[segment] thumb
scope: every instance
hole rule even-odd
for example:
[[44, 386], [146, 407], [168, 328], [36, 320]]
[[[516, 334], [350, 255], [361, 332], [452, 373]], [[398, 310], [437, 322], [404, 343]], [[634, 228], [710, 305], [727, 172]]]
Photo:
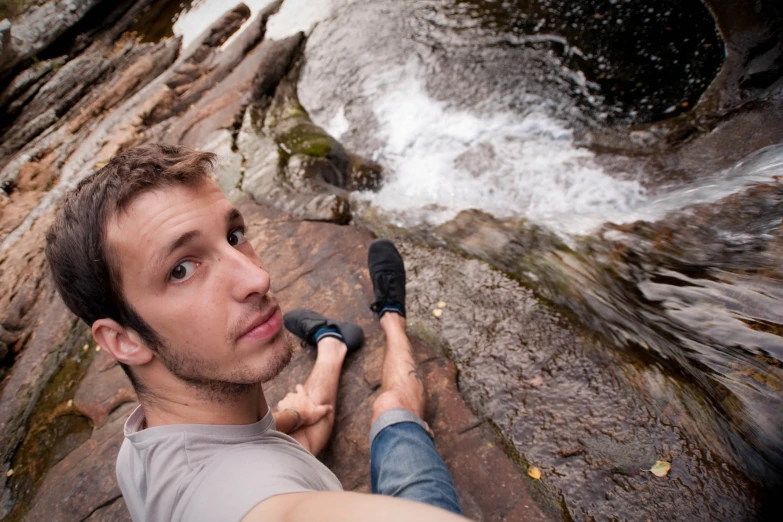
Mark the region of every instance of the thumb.
[[315, 407], [313, 411], [316, 417], [320, 418], [326, 415], [332, 411], [333, 407], [330, 405], [320, 405]]

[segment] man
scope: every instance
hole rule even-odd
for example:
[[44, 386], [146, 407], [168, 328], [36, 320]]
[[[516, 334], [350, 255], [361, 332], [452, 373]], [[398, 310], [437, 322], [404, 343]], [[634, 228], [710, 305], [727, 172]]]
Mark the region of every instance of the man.
[[367, 258], [377, 299], [373, 306], [387, 338], [381, 393], [374, 402], [371, 435], [372, 490], [383, 495], [363, 495], [344, 492], [335, 476], [314, 457], [327, 443], [334, 423], [334, 408], [341, 367], [348, 350], [360, 347], [364, 338], [359, 326], [327, 320], [311, 310], [297, 310], [284, 316], [287, 328], [317, 349], [316, 363], [306, 382], [279, 402], [277, 414], [270, 411], [262, 387], [286, 366], [292, 354], [282, 333], [283, 319], [260, 259], [245, 237], [244, 219], [209, 178], [213, 155], [173, 146], [147, 145], [121, 153], [68, 194], [48, 235], [46, 252], [59, 293], [69, 308], [91, 326], [94, 339], [120, 362], [136, 389], [140, 404], [125, 424], [125, 439], [117, 461], [117, 476], [127, 505], [135, 521], [378, 520], [461, 520], [459, 504], [451, 478], [436, 451], [422, 418], [425, 402], [424, 390], [405, 332], [405, 270], [394, 244], [380, 239], [372, 245]]

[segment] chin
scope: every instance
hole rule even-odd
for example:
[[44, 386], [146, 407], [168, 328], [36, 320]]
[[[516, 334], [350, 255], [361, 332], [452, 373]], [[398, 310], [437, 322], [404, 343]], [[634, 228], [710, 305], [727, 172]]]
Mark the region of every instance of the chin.
[[289, 336], [285, 335], [285, 331], [281, 330], [269, 347], [264, 350], [264, 362], [259, 381], [264, 384], [277, 376], [288, 364], [292, 358], [293, 350], [293, 345]]

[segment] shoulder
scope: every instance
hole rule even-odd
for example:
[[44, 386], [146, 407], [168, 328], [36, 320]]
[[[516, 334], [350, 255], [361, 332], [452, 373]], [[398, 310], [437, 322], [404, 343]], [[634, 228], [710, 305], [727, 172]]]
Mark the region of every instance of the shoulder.
[[182, 485], [188, 482], [192, 476], [194, 469], [188, 461], [186, 443], [182, 434], [169, 433], [164, 436], [148, 437], [126, 437], [121, 446], [116, 463], [116, 473], [119, 486], [133, 520], [169, 520], [179, 498]]
[[283, 494], [316, 491], [342, 490], [339, 482], [327, 468], [311, 455], [288, 444], [244, 444], [222, 449], [202, 465], [182, 496], [182, 520], [239, 520], [257, 504], [270, 497]]

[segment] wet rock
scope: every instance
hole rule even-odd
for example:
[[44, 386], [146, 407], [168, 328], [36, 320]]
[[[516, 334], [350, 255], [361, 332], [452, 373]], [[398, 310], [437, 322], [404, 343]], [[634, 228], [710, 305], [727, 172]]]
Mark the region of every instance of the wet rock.
[[[242, 189], [260, 203], [278, 208], [298, 218], [323, 221], [347, 222], [350, 218], [350, 207], [347, 198], [342, 195], [328, 192], [312, 185], [306, 175], [299, 176], [306, 181], [299, 184], [298, 191], [281, 172], [281, 151], [274, 139], [267, 136], [254, 120], [258, 118], [256, 109], [252, 106], [246, 113], [237, 138], [237, 146], [244, 159], [245, 168], [242, 180]], [[289, 158], [289, 168], [295, 167], [297, 159], [292, 166]]]
[[61, 68], [57, 72], [38, 92], [34, 98], [27, 104], [26, 110], [14, 123], [14, 128], [2, 136], [3, 142], [0, 148], [0, 156], [8, 157], [36, 136], [52, 125], [76, 103], [93, 83], [106, 72], [110, 64], [108, 60], [95, 56], [85, 55], [69, 62]]
[[[167, 84], [174, 89], [180, 85], [188, 85], [185, 89], [179, 91], [179, 105], [185, 108], [198, 101], [205, 91], [224, 80], [230, 73], [263, 38], [269, 17], [276, 13], [282, 4], [282, 0], [277, 0], [260, 11], [249, 25], [230, 44], [227, 48], [211, 53], [208, 59], [203, 60], [198, 68], [190, 62], [185, 64], [177, 71], [176, 76]], [[241, 5], [226, 15], [224, 24], [211, 30], [211, 32], [223, 34], [219, 41], [238, 29], [237, 21], [244, 21], [250, 14], [245, 5]], [[202, 44], [217, 48], [210, 39]]]
[[241, 121], [244, 110], [252, 100], [253, 93], [258, 90], [262, 93], [275, 86], [286, 72], [303, 40], [303, 34], [299, 34], [281, 41], [265, 40], [257, 47], [219, 84], [211, 90], [175, 122], [162, 136], [163, 140], [193, 147], [202, 145], [211, 133], [219, 129], [230, 129], [238, 125]]
[[16, 76], [0, 95], [0, 110], [6, 109], [6, 106], [13, 102], [13, 104], [5, 111], [7, 115], [16, 113], [19, 108], [35, 95], [53, 70], [58, 69], [65, 63], [67, 57], [60, 57], [40, 62], [21, 72]]
[[[739, 520], [759, 509], [760, 497], [734, 465], [731, 449], [723, 445], [718, 434], [707, 429], [700, 412], [684, 410], [681, 400], [696, 401], [699, 393], [672, 381], [658, 367], [635, 364], [632, 359], [602, 346], [597, 338], [579, 332], [522, 286], [483, 263], [445, 251], [401, 243], [409, 279], [408, 292], [409, 327], [432, 344], [438, 340], [459, 369], [459, 388], [475, 412], [493, 421], [522, 459], [542, 469], [542, 496], [560, 496], [573, 520], [612, 517], [620, 519], [654, 519], [663, 511], [674, 520], [709, 520], [719, 513]], [[641, 472], [664, 456], [674, 462], [673, 479], [662, 484]], [[430, 312], [440, 298], [449, 303], [441, 318], [434, 318]], [[545, 384], [537, 387], [525, 385], [536, 376], [545, 375]], [[706, 457], [705, 447], [714, 453]], [[695, 490], [687, 484], [699, 483]]]
[[96, 428], [102, 427], [112, 412], [124, 404], [130, 402], [136, 402], [137, 398], [131, 384], [126, 375], [115, 359], [103, 349], [95, 355], [87, 373], [79, 384], [73, 403], [76, 410], [90, 419]]
[[718, 112], [726, 112], [766, 92], [783, 79], [783, 10], [776, 0], [762, 0], [751, 4], [734, 2], [730, 0], [703, 0], [713, 14], [725, 42], [726, 56], [722, 69], [704, 96], [702, 103], [706, 105], [712, 105], [711, 109]]
[[[56, 148], [60, 166], [79, 143], [74, 137], [97, 126], [106, 112], [119, 105], [158, 75], [173, 61], [179, 48], [177, 40], [157, 44], [126, 44], [118, 50], [96, 45], [79, 57], [62, 66], [25, 106], [23, 111], [3, 137], [0, 149], [4, 154], [2, 162], [12, 161], [0, 172], [0, 179], [12, 180], [19, 175], [22, 167], [32, 157], [41, 158]], [[21, 158], [16, 162], [12, 160], [13, 154], [40, 134], [44, 134], [21, 151]], [[104, 89], [95, 89], [95, 83], [103, 83]]]
[[[133, 406], [127, 405], [116, 411], [107, 424], [96, 430], [90, 439], [54, 466], [43, 481], [26, 518], [28, 520], [82, 521], [99, 509], [119, 499], [121, 495], [116, 479], [116, 458], [124, 437], [122, 427]], [[114, 520], [124, 520], [120, 517]]]
[[91, 9], [100, 4], [102, 0], [51, 0], [40, 5], [32, 6], [12, 23], [4, 21], [5, 27], [0, 27], [0, 78], [6, 75], [17, 65], [46, 49], [53, 42], [86, 15]]

